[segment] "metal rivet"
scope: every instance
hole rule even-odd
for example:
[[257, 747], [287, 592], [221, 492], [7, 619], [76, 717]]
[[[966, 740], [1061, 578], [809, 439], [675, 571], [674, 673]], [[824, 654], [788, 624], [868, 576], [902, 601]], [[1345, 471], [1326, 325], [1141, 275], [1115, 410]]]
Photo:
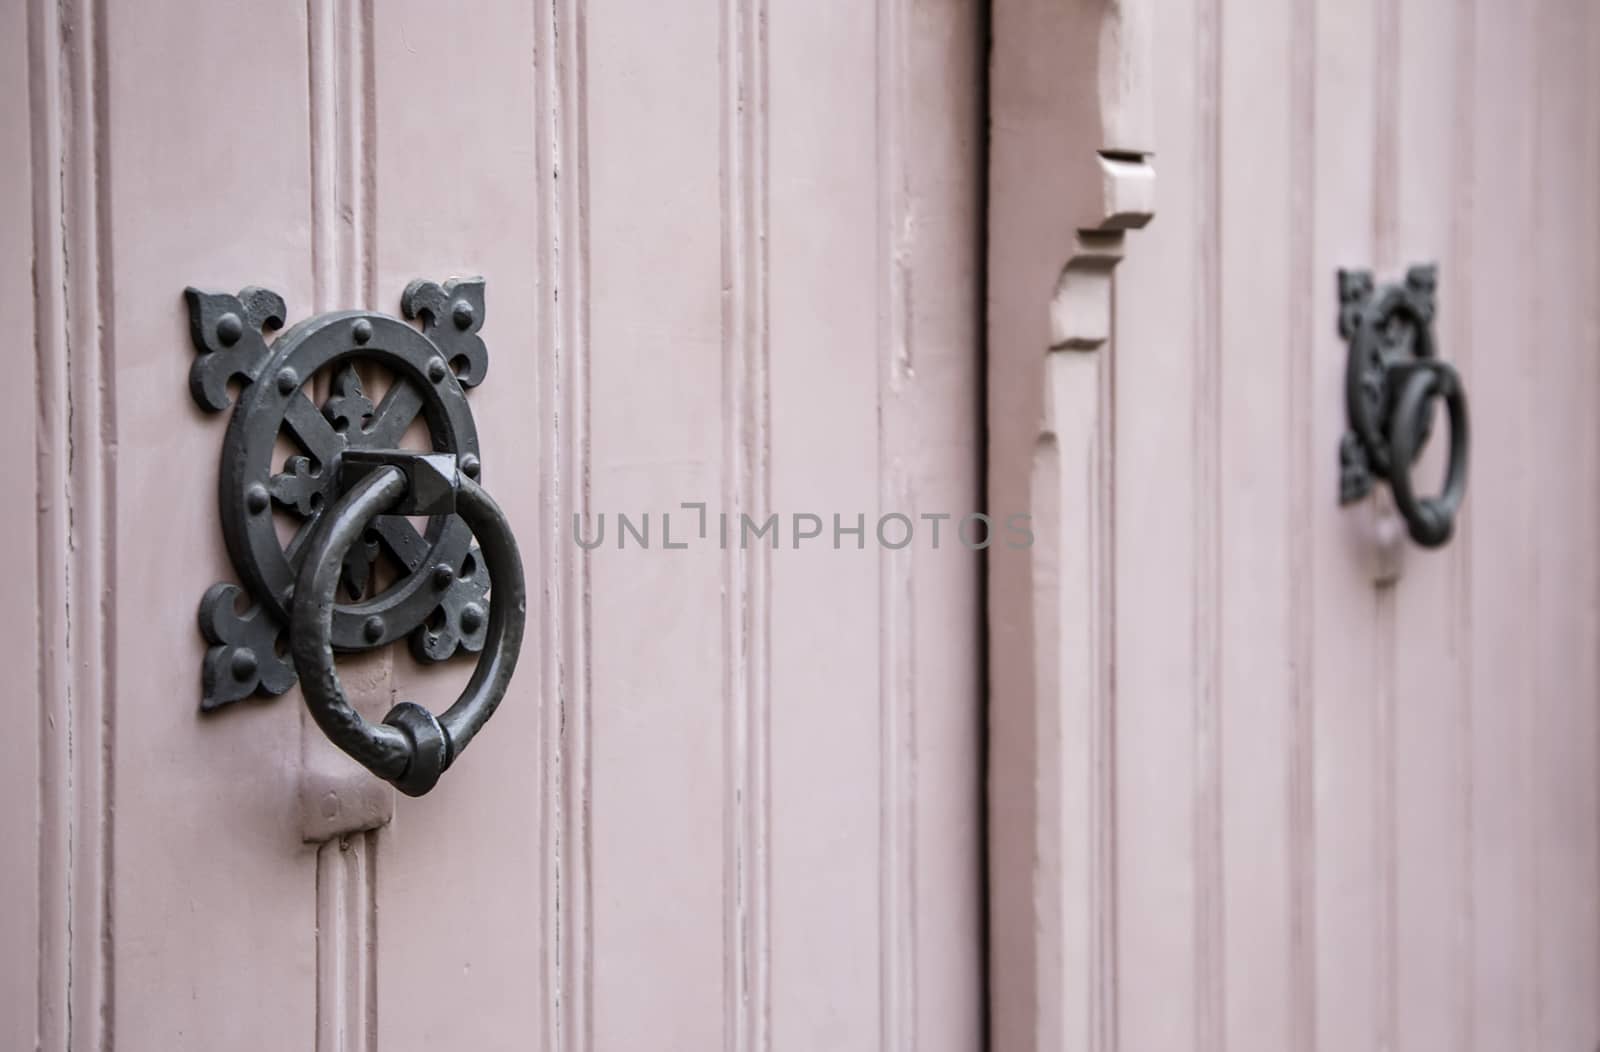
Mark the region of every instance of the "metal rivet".
[[285, 396], [291, 393], [299, 386], [299, 378], [295, 370], [286, 367], [277, 373], [276, 380], [276, 385], [279, 392]]
[[434, 588], [441, 591], [447, 589], [452, 583], [454, 579], [454, 573], [448, 565], [440, 563], [433, 568], [432, 581]]
[[375, 642], [383, 636], [385, 629], [385, 623], [382, 617], [375, 615], [366, 620], [363, 627], [364, 636], [370, 642]]
[[217, 337], [224, 346], [231, 346], [239, 341], [244, 331], [242, 321], [236, 313], [226, 312], [219, 317], [216, 324]]
[[466, 604], [460, 611], [460, 624], [463, 632], [470, 633], [474, 632], [483, 624], [484, 612], [478, 604]]
[[463, 299], [457, 299], [452, 306], [452, 318], [455, 325], [458, 329], [465, 330], [469, 328], [474, 319], [475, 313], [471, 304]]
[[264, 485], [257, 483], [247, 488], [246, 495], [246, 504], [249, 511], [256, 514], [266, 511], [270, 502], [268, 491]]
[[427, 367], [427, 373], [428, 377], [432, 382], [437, 383], [441, 382], [445, 377], [447, 373], [447, 368], [443, 360], [437, 357], [429, 359]]
[[352, 337], [357, 344], [365, 344], [369, 342], [373, 333], [371, 322], [363, 318], [355, 322], [352, 329]]
[[258, 667], [257, 659], [253, 651], [248, 648], [239, 648], [234, 652], [231, 662], [231, 672], [236, 680], [245, 681], [251, 678], [256, 674]]
[[480, 471], [480, 462], [478, 456], [468, 453], [461, 457], [459, 463], [461, 471], [470, 478], [476, 479], [479, 475]]

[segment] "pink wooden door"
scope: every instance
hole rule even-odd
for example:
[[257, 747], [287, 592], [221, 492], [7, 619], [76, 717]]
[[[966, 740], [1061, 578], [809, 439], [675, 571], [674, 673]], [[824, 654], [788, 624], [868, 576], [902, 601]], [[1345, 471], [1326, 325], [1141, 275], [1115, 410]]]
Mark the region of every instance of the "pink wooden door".
[[[1595, 120], [1600, 8], [1561, 0], [1162, 0], [996, 2], [990, 190], [990, 503], [1032, 508], [1039, 542], [1029, 551], [991, 550], [993, 1009], [999, 1050], [1570, 1050], [1600, 1045], [1600, 546], [1600, 325], [1600, 127]], [[1454, 540], [1430, 552], [1408, 542], [1384, 490], [1353, 506], [1339, 506], [1345, 351], [1338, 329], [1337, 269], [1372, 268], [1385, 281], [1424, 261], [1438, 263], [1438, 349], [1463, 375], [1475, 430], [1468, 496]], [[1443, 463], [1440, 420], [1418, 482], [1431, 488]]]
[[[0, 13], [4, 269], [0, 306], [11, 340], [4, 403], [8, 730], [0, 739], [0, 1048], [149, 1050], [975, 1049], [983, 1039], [980, 555], [965, 548], [791, 541], [793, 515], [842, 516], [966, 512], [979, 507], [983, 13], [979, 2], [861, 4], [859, 0], [491, 3], [26, 0]], [[342, 307], [396, 312], [408, 280], [484, 276], [489, 379], [472, 393], [486, 482], [514, 525], [529, 584], [529, 631], [509, 697], [475, 743], [429, 796], [404, 799], [330, 747], [293, 692], [201, 715], [196, 601], [209, 584], [232, 577], [217, 523], [216, 472], [225, 419], [194, 407], [183, 287], [276, 289], [295, 320]], [[374, 717], [400, 699], [440, 708], [462, 687], [471, 661], [423, 670], [399, 647], [340, 665], [356, 705]], [[716, 515], [781, 516], [781, 547], [719, 545]], [[618, 514], [652, 518], [652, 547], [615, 547]], [[589, 552], [573, 542], [573, 516], [608, 519], [607, 543]], [[664, 514], [690, 547], [664, 550]]]

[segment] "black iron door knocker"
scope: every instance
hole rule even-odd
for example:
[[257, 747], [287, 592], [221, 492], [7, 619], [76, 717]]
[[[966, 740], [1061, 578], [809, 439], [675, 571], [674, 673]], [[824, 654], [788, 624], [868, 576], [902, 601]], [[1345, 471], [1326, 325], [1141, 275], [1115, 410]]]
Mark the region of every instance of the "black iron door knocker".
[[[1433, 333], [1437, 269], [1431, 265], [1411, 267], [1403, 284], [1390, 284], [1376, 290], [1369, 271], [1339, 271], [1340, 333], [1347, 341], [1346, 406], [1349, 428], [1340, 446], [1340, 502], [1349, 504], [1367, 495], [1378, 477], [1388, 481], [1398, 509], [1414, 542], [1429, 548], [1441, 546], [1450, 540], [1465, 493], [1470, 437], [1466, 397], [1457, 370], [1437, 357]], [[1434, 400], [1442, 400], [1448, 413], [1450, 447], [1445, 481], [1438, 497], [1418, 498], [1410, 473], [1431, 433]]]
[[[190, 372], [191, 394], [209, 412], [228, 408], [230, 382], [242, 384], [223, 446], [218, 495], [224, 540], [243, 587], [223, 583], [208, 588], [200, 604], [200, 629], [210, 645], [202, 664], [202, 710], [213, 710], [256, 693], [279, 695], [299, 680], [312, 716], [334, 744], [411, 796], [428, 792], [492, 714], [506, 692], [520, 649], [527, 610], [522, 567], [510, 525], [482, 486], [477, 435], [465, 392], [485, 379], [488, 353], [479, 334], [485, 310], [481, 278], [411, 283], [401, 299], [405, 319], [374, 312], [340, 310], [304, 320], [268, 343], [265, 333], [282, 327], [286, 305], [276, 293], [253, 287], [234, 294], [185, 290], [196, 357]], [[422, 662], [443, 661], [460, 652], [481, 656], [461, 698], [438, 718], [420, 705], [400, 703], [376, 726], [363, 719], [344, 697], [333, 654], [379, 648], [404, 637]], [[367, 395], [366, 382], [387, 379], [387, 389], [376, 403]], [[407, 516], [428, 517], [420, 531]]]

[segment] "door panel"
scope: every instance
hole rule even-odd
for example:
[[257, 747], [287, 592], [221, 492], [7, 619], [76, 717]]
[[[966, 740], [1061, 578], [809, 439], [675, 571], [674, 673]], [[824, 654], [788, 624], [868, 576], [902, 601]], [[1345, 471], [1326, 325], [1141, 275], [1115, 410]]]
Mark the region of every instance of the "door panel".
[[[13, 509], [9, 608], [33, 627], [17, 639], [15, 696], [39, 700], [13, 727], [0, 825], [19, 844], [4, 872], [20, 890], [0, 919], [13, 950], [0, 991], [0, 1029], [20, 1047], [162, 1049], [976, 1048], [983, 1024], [980, 554], [959, 544], [886, 549], [872, 535], [885, 512], [962, 514], [979, 508], [983, 5], [965, 0], [795, 7], [744, 0], [673, 6], [576, 0], [522, 6], [319, 0], [261, 6], [183, 0], [149, 9], [29, 1], [12, 20], [17, 92], [0, 112], [9, 158], [1, 226], [29, 248], [2, 309], [34, 345], [6, 421], [23, 499]], [[483, 274], [490, 373], [471, 394], [487, 485], [513, 524], [527, 575], [530, 625], [511, 692], [473, 748], [425, 798], [399, 797], [329, 745], [294, 691], [200, 715], [195, 602], [211, 582], [234, 579], [217, 522], [216, 471], [225, 418], [192, 408], [184, 287], [276, 289], [293, 321], [347, 306], [394, 312], [407, 281]], [[370, 720], [404, 699], [442, 710], [470, 675], [465, 661], [425, 668], [400, 649], [340, 658], [345, 688]], [[740, 545], [740, 515], [778, 516], [781, 545]], [[794, 545], [796, 514], [820, 516], [824, 537]], [[618, 548], [619, 515], [650, 536]], [[832, 545], [833, 516], [865, 536]]]
[[[76, 1049], [167, 1037], [174, 1048], [305, 1046], [316, 995], [315, 899], [309, 857], [300, 845], [296, 802], [299, 726], [284, 706], [243, 705], [220, 720], [200, 719], [194, 700], [201, 639], [189, 631], [198, 595], [225, 574], [212, 471], [218, 420], [170, 393], [185, 382], [189, 361], [171, 346], [188, 322], [180, 293], [188, 284], [270, 284], [300, 311], [311, 306], [310, 149], [304, 10], [256, 20], [244, 3], [152, 7], [70, 5], [34, 42], [33, 60], [48, 69], [52, 47], [67, 76], [58, 96], [34, 102], [34, 120], [60, 120], [64, 239], [60, 269], [65, 330], [47, 353], [62, 369], [70, 451], [65, 493], [66, 565], [45, 568], [67, 588], [40, 604], [65, 607], [69, 618], [64, 720], [69, 729], [66, 769], [46, 772], [47, 798], [67, 807], [67, 1012], [58, 1033]], [[34, 154], [35, 183], [58, 176], [56, 158]]]
[[[372, 948], [358, 925], [347, 933], [348, 952], [373, 955], [376, 1048], [525, 1047], [555, 1026], [553, 1006], [533, 992], [554, 969], [549, 959], [543, 858], [554, 848], [546, 805], [548, 730], [542, 719], [542, 686], [553, 640], [538, 601], [541, 569], [552, 560], [541, 471], [552, 430], [542, 423], [549, 371], [543, 200], [535, 177], [539, 84], [528, 58], [539, 51], [533, 6], [442, 10], [436, 3], [383, 1], [364, 8], [330, 2], [328, 16], [349, 26], [350, 54], [334, 51], [335, 77], [354, 78], [370, 62], [369, 130], [356, 137], [363, 149], [361, 176], [369, 182], [373, 230], [357, 258], [343, 264], [354, 280], [370, 269], [372, 308], [393, 311], [395, 292], [415, 277], [481, 273], [486, 278], [484, 337], [490, 352], [487, 379], [470, 393], [483, 456], [483, 481], [514, 526], [529, 586], [530, 619], [516, 676], [504, 703], [459, 765], [426, 798], [398, 800], [393, 823], [371, 834]], [[441, 712], [465, 686], [471, 662], [451, 662], [423, 673], [404, 646], [393, 648], [393, 694]]]
[[[998, 1048], [1574, 1048], [1600, 1040], [1592, 991], [1600, 976], [1596, 625], [1596, 235], [1595, 12], [1581, 4], [1398, 0], [1328, 3], [1054, 5], [1024, 1], [996, 6], [990, 210], [990, 504], [1031, 501], [1045, 541], [1026, 554], [992, 552], [994, 989]], [[1438, 347], [1463, 374], [1474, 420], [1470, 494], [1454, 541], [1434, 552], [1412, 546], [1385, 490], [1350, 508], [1337, 505], [1346, 347], [1337, 330], [1336, 269], [1372, 266], [1385, 281], [1429, 260], [1440, 264]], [[1443, 419], [1414, 476], [1430, 488], [1444, 471]], [[1041, 56], [1094, 40], [1068, 76], [1052, 77]], [[1114, 135], [1146, 103], [1155, 120], [1141, 141]], [[1037, 163], [1067, 128], [1081, 153]], [[1077, 290], [1066, 327], [1051, 317], [1068, 286]], [[1095, 146], [1147, 175], [1091, 163]], [[1152, 179], [1148, 210], [1123, 206]], [[1107, 81], [1105, 69], [1153, 71]]]
[[[610, 261], [589, 271], [587, 408], [591, 460], [588, 500], [593, 516], [641, 518], [647, 509], [677, 509], [683, 500], [723, 504], [723, 283], [721, 205], [722, 39], [717, 6], [703, 3], [672, 10], [603, 5], [590, 11], [581, 45], [587, 59], [588, 259]], [[716, 1044], [724, 1024], [724, 811], [728, 789], [724, 744], [730, 735], [724, 677], [731, 668], [721, 598], [723, 553], [702, 546], [649, 558], [617, 547], [617, 536], [591, 553], [589, 730], [592, 842], [582, 875], [592, 895], [591, 973], [595, 1043], [606, 1048], [640, 1047], [656, 1040], [686, 1048]], [[679, 533], [687, 537], [696, 513], [681, 511]]]

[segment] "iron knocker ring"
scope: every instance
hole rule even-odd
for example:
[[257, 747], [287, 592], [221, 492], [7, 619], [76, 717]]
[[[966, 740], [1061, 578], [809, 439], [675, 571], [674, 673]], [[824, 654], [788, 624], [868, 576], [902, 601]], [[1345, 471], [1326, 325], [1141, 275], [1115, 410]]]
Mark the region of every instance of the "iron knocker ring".
[[[1467, 403], [1457, 371], [1446, 362], [1432, 359], [1396, 365], [1393, 380], [1398, 391], [1389, 420], [1389, 479], [1396, 506], [1405, 520], [1412, 540], [1426, 547], [1437, 547], [1449, 541], [1465, 493], [1470, 439]], [[1439, 496], [1418, 499], [1412, 486], [1411, 472], [1435, 397], [1444, 399], [1450, 422], [1450, 446], [1446, 479]]]
[[[525, 628], [526, 594], [521, 561], [510, 526], [499, 507], [475, 481], [456, 470], [455, 457], [395, 452], [349, 455], [339, 469], [349, 484], [310, 537], [295, 583], [290, 626], [290, 648], [308, 708], [320, 728], [342, 750], [409, 796], [428, 793], [502, 702], [517, 661]], [[414, 702], [397, 704], [379, 725], [370, 724], [348, 703], [334, 665], [332, 621], [344, 555], [381, 514], [435, 514], [452, 507], [478, 540], [490, 583], [485, 642], [473, 675], [460, 697], [440, 717]]]

